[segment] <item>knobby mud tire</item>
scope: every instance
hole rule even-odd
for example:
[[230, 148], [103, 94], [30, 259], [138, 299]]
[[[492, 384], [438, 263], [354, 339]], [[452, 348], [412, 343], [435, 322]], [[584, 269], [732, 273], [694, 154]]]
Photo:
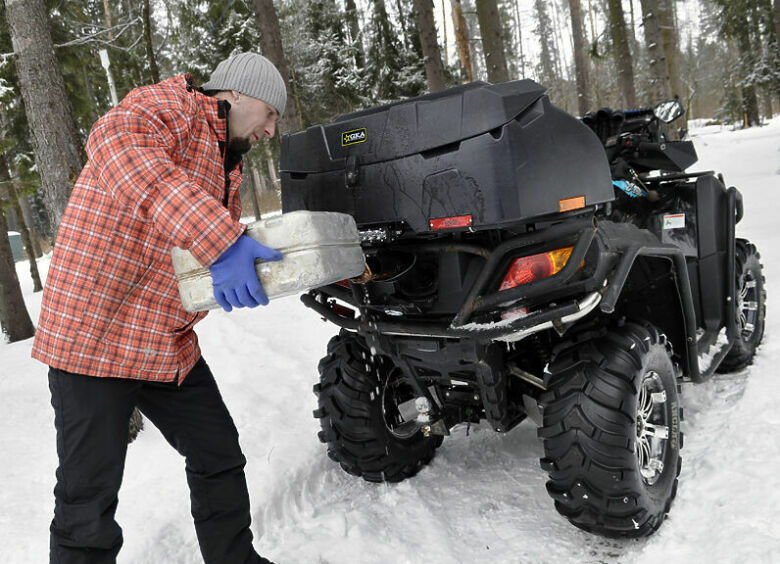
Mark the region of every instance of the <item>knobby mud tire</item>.
[[320, 420], [321, 430], [318, 435], [320, 441], [327, 445], [329, 457], [340, 464], [342, 470], [371, 482], [399, 482], [416, 474], [433, 459], [437, 447], [442, 443], [443, 436], [426, 437], [419, 431], [407, 438], [400, 438], [392, 433], [386, 425], [383, 413], [383, 388], [394, 368], [386, 359], [372, 358], [362, 338], [345, 330], [328, 343], [328, 354], [319, 363], [320, 382], [313, 387], [318, 399], [318, 408], [313, 415]]
[[[671, 358], [671, 344], [650, 324], [626, 323], [619, 327], [572, 341], [555, 353], [549, 367], [551, 374], [547, 390], [542, 396], [543, 424], [538, 433], [543, 440], [545, 456], [541, 461], [542, 468], [548, 471], [547, 489], [558, 511], [576, 526], [586, 531], [610, 537], [637, 538], [650, 535], [663, 523], [676, 494], [681, 462], [679, 451], [682, 445], [680, 426], [682, 412], [679, 406], [677, 372]], [[650, 482], [643, 478], [636, 448], [641, 448], [639, 416], [641, 388], [647, 375], [651, 375], [659, 393], [649, 400], [657, 416], [667, 421], [668, 435], [665, 445], [657, 456], [664, 466]]]
[[758, 347], [763, 339], [766, 313], [766, 297], [765, 280], [759, 254], [755, 246], [745, 239], [736, 239], [736, 275], [737, 303], [735, 307], [740, 308], [740, 289], [744, 287], [746, 279], [755, 281], [755, 289], [749, 289], [756, 302], [756, 322], [752, 334], [746, 339], [741, 330], [731, 349], [718, 367], [717, 372], [721, 373], [738, 371], [752, 364]]

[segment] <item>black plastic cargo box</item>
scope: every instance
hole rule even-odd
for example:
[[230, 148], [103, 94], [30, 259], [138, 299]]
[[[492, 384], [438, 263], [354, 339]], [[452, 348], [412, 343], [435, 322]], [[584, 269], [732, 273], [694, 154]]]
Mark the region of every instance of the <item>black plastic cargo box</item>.
[[344, 115], [331, 124], [314, 126], [302, 132], [283, 136], [281, 159], [283, 212], [305, 209], [315, 211], [337, 211], [353, 215], [361, 228], [403, 223], [407, 229], [417, 233], [434, 230], [484, 229], [520, 223], [529, 219], [609, 201], [614, 198], [609, 169], [604, 150], [594, 133], [577, 119], [553, 106], [540, 85], [528, 79], [494, 85], [478, 82], [360, 112]]

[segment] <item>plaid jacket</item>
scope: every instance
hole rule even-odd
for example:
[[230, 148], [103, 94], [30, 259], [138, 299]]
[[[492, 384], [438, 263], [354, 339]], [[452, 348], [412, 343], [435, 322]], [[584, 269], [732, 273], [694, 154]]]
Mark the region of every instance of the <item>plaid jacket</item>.
[[225, 103], [192, 89], [190, 75], [180, 75], [154, 85], [137, 88], [94, 124], [86, 146], [88, 161], [75, 185], [62, 220], [48, 274], [32, 357], [57, 368], [83, 374], [170, 382], [187, 374], [201, 354], [193, 327], [206, 313], [188, 314], [181, 305], [170, 256], [173, 245], [189, 249], [202, 265], [211, 265], [245, 230], [239, 220], [241, 205], [238, 190], [242, 174], [236, 168], [226, 180], [223, 151], [227, 135], [227, 110]]

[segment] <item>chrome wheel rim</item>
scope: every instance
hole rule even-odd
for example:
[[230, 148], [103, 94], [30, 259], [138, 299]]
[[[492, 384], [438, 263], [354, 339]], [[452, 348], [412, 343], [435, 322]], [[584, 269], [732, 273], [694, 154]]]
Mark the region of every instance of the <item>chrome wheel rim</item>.
[[651, 486], [657, 482], [664, 470], [664, 463], [669, 437], [669, 429], [668, 412], [665, 405], [667, 400], [667, 396], [658, 373], [654, 371], [648, 371], [643, 378], [637, 403], [635, 451], [639, 470], [644, 482]]
[[743, 340], [750, 340], [755, 332], [758, 318], [758, 292], [757, 283], [755, 277], [751, 271], [747, 271], [740, 278], [738, 286], [737, 301], [738, 324], [740, 329], [740, 333]]

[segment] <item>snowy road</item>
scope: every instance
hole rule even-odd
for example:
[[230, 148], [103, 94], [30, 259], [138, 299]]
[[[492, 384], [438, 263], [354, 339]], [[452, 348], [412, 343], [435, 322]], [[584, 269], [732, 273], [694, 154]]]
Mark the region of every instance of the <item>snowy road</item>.
[[[610, 541], [578, 531], [556, 513], [544, 487], [545, 475], [537, 463], [543, 448], [530, 421], [503, 436], [482, 427], [459, 427], [445, 441], [433, 463], [412, 480], [396, 485], [374, 485], [349, 477], [330, 461], [316, 437], [318, 425], [310, 412], [316, 407], [311, 388], [316, 378], [316, 366], [336, 328], [323, 323], [293, 297], [274, 302], [263, 311], [215, 312], [198, 327], [202, 347], [241, 433], [252, 505], [257, 550], [278, 563], [442, 563], [650, 562], [780, 563], [780, 383], [775, 364], [780, 358], [780, 314], [774, 306], [780, 271], [780, 240], [778, 194], [780, 190], [780, 119], [769, 126], [735, 133], [713, 127], [697, 131], [695, 141], [701, 158], [697, 170], [723, 170], [727, 183], [737, 185], [745, 197], [745, 216], [737, 235], [753, 240], [761, 251], [768, 285], [769, 302], [765, 340], [752, 367], [742, 372], [717, 376], [703, 385], [683, 385], [685, 443], [680, 488], [669, 519], [653, 537], [640, 541]], [[31, 341], [0, 345], [0, 485], [0, 563], [34, 564], [46, 561], [56, 454], [45, 367], [29, 359]], [[181, 460], [147, 421], [148, 428], [130, 448], [117, 517], [126, 535], [120, 563], [180, 564], [200, 562]], [[25, 263], [16, 263], [31, 314], [37, 319], [41, 294], [33, 295]]]

